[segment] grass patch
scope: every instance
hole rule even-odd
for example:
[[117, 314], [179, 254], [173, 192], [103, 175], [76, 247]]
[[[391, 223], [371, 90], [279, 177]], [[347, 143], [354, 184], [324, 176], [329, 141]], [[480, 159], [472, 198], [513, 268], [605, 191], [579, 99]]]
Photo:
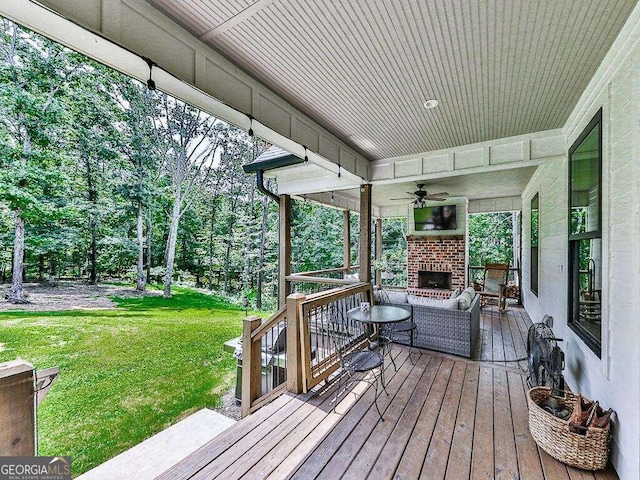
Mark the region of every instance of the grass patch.
[[118, 305], [118, 309], [53, 312], [0, 312], [0, 362], [22, 357], [39, 369], [58, 365], [62, 372], [38, 411], [39, 455], [72, 455], [74, 475], [80, 474], [138, 443], [200, 408], [218, 406], [235, 373], [235, 359], [222, 349], [225, 341], [241, 334], [244, 311], [229, 305], [216, 297], [181, 288], [175, 288], [173, 298], [151, 297], [113, 299]]

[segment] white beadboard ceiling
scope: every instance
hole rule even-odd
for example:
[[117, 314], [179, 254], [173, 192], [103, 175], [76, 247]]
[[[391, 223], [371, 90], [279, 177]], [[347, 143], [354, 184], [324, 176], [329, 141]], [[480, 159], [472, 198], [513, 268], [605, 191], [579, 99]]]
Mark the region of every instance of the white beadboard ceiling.
[[[409, 155], [562, 127], [586, 86], [638, 0], [444, 0], [350, 0], [148, 0], [151, 4], [372, 160]], [[430, 111], [423, 107], [424, 100], [438, 98], [440, 105]]]

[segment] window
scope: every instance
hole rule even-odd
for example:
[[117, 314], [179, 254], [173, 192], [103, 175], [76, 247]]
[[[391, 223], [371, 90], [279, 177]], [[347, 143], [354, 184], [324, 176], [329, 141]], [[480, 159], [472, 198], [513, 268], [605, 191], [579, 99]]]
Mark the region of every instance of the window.
[[539, 258], [538, 244], [539, 240], [539, 196], [537, 192], [531, 201], [530, 218], [530, 290], [537, 296], [538, 294], [538, 280]]
[[592, 120], [569, 150], [569, 262], [569, 325], [599, 357], [601, 353], [601, 338], [602, 334], [601, 317], [602, 282], [602, 221], [601, 217], [602, 151], [602, 111], [600, 110]]

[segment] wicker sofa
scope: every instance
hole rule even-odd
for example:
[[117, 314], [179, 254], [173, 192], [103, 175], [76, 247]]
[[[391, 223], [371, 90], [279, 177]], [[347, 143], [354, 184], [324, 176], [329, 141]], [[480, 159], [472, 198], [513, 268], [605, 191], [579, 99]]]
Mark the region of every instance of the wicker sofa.
[[[475, 295], [467, 308], [462, 310], [452, 307], [457, 300], [432, 301], [430, 305], [417, 304], [423, 300], [397, 292], [377, 291], [375, 303], [381, 305], [390, 305], [400, 307], [412, 312], [412, 318], [418, 327], [414, 340], [414, 345], [419, 347], [465, 357], [470, 358], [479, 334], [480, 314], [480, 295]], [[408, 338], [406, 342], [401, 340], [401, 343], [408, 343]]]

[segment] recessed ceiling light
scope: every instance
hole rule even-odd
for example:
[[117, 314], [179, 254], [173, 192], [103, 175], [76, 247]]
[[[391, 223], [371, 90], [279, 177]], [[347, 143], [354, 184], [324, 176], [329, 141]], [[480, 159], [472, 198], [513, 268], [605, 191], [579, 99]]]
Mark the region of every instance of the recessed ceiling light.
[[435, 99], [432, 99], [425, 101], [424, 104], [423, 104], [425, 108], [430, 109], [434, 108], [439, 105], [439, 101]]

